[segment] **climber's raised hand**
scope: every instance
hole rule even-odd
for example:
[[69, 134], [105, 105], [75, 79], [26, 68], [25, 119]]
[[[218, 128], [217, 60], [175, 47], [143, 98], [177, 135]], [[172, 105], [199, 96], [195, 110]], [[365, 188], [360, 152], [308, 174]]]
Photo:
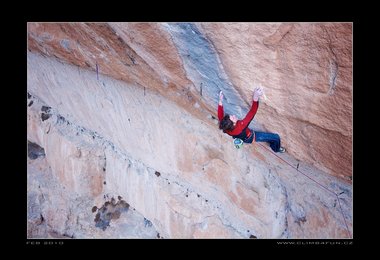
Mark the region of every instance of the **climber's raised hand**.
[[263, 91], [262, 87], [258, 87], [256, 88], [255, 89], [253, 95], [253, 100], [257, 102], [262, 95], [263, 95]]
[[221, 90], [219, 93], [219, 105], [222, 105], [223, 98], [224, 96], [223, 97], [223, 93]]

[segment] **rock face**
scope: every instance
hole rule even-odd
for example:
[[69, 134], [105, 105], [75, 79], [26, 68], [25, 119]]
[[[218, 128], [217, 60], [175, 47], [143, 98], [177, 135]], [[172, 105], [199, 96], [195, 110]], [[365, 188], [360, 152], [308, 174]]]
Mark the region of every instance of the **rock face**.
[[[346, 238], [352, 236], [352, 195], [350, 179], [352, 175], [352, 24], [329, 24], [179, 23], [118, 23], [84, 24], [28, 23], [28, 141], [30, 145], [28, 164], [28, 237], [68, 237], [215, 238]], [[289, 152], [278, 158], [263, 144], [244, 145], [239, 151], [234, 148], [229, 137], [219, 131], [215, 117], [219, 89], [225, 91], [225, 111], [243, 117], [249, 108], [254, 86], [264, 86], [268, 100], [262, 100], [259, 110], [251, 126], [256, 129], [280, 133], [283, 144]]]
[[226, 71], [233, 84], [244, 97], [246, 102], [250, 101], [253, 86], [258, 85], [264, 86], [268, 100], [261, 108], [257, 118], [267, 130], [279, 133], [290, 154], [301, 160], [311, 163], [330, 174], [349, 180], [352, 176], [352, 32], [352, 24], [329, 23], [281, 24], [242, 24], [206, 23], [201, 25], [207, 36], [213, 43], [216, 50], [220, 50], [219, 55]]

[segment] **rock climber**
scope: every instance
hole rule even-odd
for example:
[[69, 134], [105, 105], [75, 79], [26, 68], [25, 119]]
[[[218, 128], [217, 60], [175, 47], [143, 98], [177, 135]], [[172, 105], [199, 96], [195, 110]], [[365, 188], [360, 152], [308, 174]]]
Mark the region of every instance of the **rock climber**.
[[284, 153], [286, 148], [281, 147], [281, 142], [279, 134], [254, 131], [247, 127], [253, 119], [258, 109], [260, 97], [263, 95], [263, 90], [260, 86], [254, 90], [253, 95], [253, 100], [251, 108], [243, 120], [239, 120], [235, 115], [224, 114], [223, 103], [223, 93], [224, 92], [220, 91], [219, 96], [218, 111], [219, 127], [225, 133], [231, 136], [236, 140], [241, 139], [238, 141], [242, 140], [241, 145], [242, 143], [263, 142], [268, 142], [272, 150], [277, 153], [277, 152]]

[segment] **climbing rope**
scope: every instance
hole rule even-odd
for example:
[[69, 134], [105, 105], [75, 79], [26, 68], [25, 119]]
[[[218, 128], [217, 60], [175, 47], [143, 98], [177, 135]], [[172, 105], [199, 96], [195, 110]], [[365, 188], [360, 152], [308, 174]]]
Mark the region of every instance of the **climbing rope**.
[[338, 194], [337, 194], [333, 191], [329, 189], [320, 183], [304, 173], [297, 168], [279, 156], [267, 147], [262, 144], [258, 143], [255, 143], [261, 146], [265, 149], [269, 151], [278, 158], [299, 172], [306, 177], [313, 181], [326, 190], [331, 193], [335, 195], [337, 199], [339, 205], [340, 211], [342, 215], [346, 227], [347, 233], [348, 231], [349, 238], [352, 238], [347, 224], [346, 219], [343, 212]]

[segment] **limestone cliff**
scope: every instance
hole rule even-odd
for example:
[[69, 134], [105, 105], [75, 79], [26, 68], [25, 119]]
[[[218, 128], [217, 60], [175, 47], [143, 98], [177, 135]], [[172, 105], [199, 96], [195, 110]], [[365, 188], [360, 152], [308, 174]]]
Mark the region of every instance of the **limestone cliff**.
[[[27, 64], [28, 162], [28, 237], [100, 238], [104, 237], [181, 238], [346, 238], [352, 235], [352, 24], [345, 23], [104, 23], [29, 23]], [[261, 144], [244, 145], [239, 151], [233, 147], [231, 138], [219, 131], [216, 118], [218, 91], [224, 91], [226, 112], [243, 117], [250, 107], [253, 89], [261, 84], [268, 98], [262, 101], [251, 128], [279, 133], [288, 153], [276, 156]]]

